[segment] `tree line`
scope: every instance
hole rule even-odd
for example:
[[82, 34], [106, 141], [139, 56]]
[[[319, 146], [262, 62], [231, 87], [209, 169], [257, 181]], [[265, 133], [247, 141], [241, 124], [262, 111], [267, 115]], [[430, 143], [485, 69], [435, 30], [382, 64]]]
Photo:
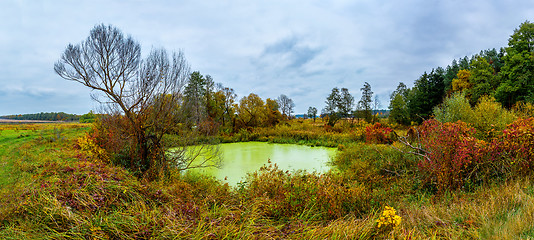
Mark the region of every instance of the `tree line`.
[[29, 120], [50, 121], [79, 121], [80, 117], [79, 115], [74, 114], [70, 114], [62, 112], [42, 112], [38, 113], [30, 114], [25, 114], [11, 115], [1, 116], [0, 118], [6, 119], [21, 120]]
[[[353, 120], [356, 118], [363, 119], [368, 122], [372, 122], [378, 120], [374, 114], [373, 116], [373, 111], [378, 109], [380, 105], [378, 98], [373, 99], [373, 93], [371, 89], [371, 85], [366, 81], [361, 89], [362, 97], [356, 104], [354, 97], [347, 88], [342, 88], [334, 87], [331, 92], [327, 97], [325, 101], [326, 106], [321, 110], [321, 116], [326, 118], [328, 125], [333, 126], [341, 119], [345, 118], [349, 118]], [[317, 116], [317, 108], [309, 106], [306, 116], [315, 120]]]
[[220, 132], [231, 133], [236, 132], [244, 128], [273, 126], [280, 122], [291, 118], [295, 105], [292, 99], [283, 94], [276, 99], [268, 98], [264, 100], [256, 94], [252, 93], [239, 99], [233, 88], [226, 87], [220, 83], [215, 83], [213, 79], [210, 75], [203, 76], [200, 72], [196, 71], [191, 73], [184, 88], [182, 99], [177, 106], [179, 118], [178, 122], [185, 124], [189, 128], [199, 128], [206, 134], [216, 134]]
[[442, 103], [445, 98], [457, 92], [463, 92], [471, 105], [475, 106], [483, 96], [490, 96], [507, 108], [511, 108], [519, 102], [534, 103], [534, 24], [526, 21], [516, 29], [509, 39], [507, 47], [502, 48], [498, 51], [494, 49], [484, 50], [470, 57], [466, 57], [455, 60], [445, 68], [439, 67], [432, 69], [430, 73], [424, 72], [415, 82], [413, 87], [409, 88], [401, 82], [390, 96], [390, 102], [389, 106], [390, 112], [389, 119], [393, 122], [407, 125], [413, 122], [420, 123], [425, 119], [430, 118], [434, 107]]

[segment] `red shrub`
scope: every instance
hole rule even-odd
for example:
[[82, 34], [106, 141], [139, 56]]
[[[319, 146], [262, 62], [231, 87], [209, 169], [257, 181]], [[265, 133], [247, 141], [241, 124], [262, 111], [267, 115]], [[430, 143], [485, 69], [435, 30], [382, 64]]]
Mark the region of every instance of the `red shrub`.
[[489, 143], [475, 138], [475, 129], [463, 122], [459, 121], [455, 123], [441, 123], [433, 119], [425, 121], [417, 130], [420, 155], [425, 156], [418, 165], [421, 172], [425, 178], [426, 182], [437, 186], [439, 191], [461, 188], [469, 184], [485, 181], [490, 181], [495, 178], [504, 178], [530, 175], [534, 167], [534, 118], [519, 119], [507, 126], [500, 137], [494, 139]]
[[528, 174], [533, 170], [534, 164], [534, 118], [529, 118], [527, 119], [519, 119], [507, 126], [507, 127], [503, 132], [502, 138], [495, 141], [496, 142], [495, 147], [504, 159], [505, 164], [509, 165], [509, 169], [513, 171], [514, 174]]
[[477, 165], [483, 164], [489, 152], [488, 144], [473, 137], [475, 133], [475, 129], [471, 127], [466, 123], [459, 121], [455, 123], [441, 123], [432, 119], [424, 122], [419, 129], [421, 147], [426, 150], [425, 157], [419, 164], [419, 169], [426, 175], [426, 180], [437, 186], [439, 190], [460, 188], [468, 181], [472, 181], [473, 172], [477, 170]]
[[372, 144], [370, 143], [381, 144], [389, 144], [393, 143], [393, 139], [391, 135], [393, 134], [393, 130], [391, 128], [383, 126], [383, 125], [379, 123], [375, 123], [374, 125], [368, 126], [367, 126], [365, 130], [365, 134], [366, 142]]

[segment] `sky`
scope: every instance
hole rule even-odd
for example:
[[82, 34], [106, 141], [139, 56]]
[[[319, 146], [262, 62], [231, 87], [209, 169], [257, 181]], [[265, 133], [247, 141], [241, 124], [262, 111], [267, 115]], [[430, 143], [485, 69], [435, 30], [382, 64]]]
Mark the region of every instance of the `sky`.
[[357, 101], [362, 97], [360, 89], [367, 81], [384, 109], [388, 107], [390, 94], [401, 81], [410, 87], [417, 78], [437, 67], [446, 67], [455, 59], [475, 54], [486, 49], [506, 47], [510, 36], [521, 23], [534, 20], [534, 0], [478, 0], [466, 1], [410, 0], [338, 1], [316, 0], [299, 1], [285, 0], [167, 0], [0, 0], [0, 115], [46, 112], [63, 112], [81, 114], [98, 109], [98, 104], [90, 98], [91, 91], [78, 83], [62, 79], [54, 72], [53, 67], [69, 43], [77, 44], [85, 40], [94, 26], [100, 24], [113, 25], [140, 42], [144, 57], [154, 48], [164, 48], [168, 51], [183, 51], [193, 71], [212, 76], [213, 80], [234, 89], [239, 99], [251, 93], [257, 94], [264, 99], [286, 95], [294, 101], [296, 114], [305, 113], [310, 106], [323, 110], [326, 98], [334, 87], [347, 88]]

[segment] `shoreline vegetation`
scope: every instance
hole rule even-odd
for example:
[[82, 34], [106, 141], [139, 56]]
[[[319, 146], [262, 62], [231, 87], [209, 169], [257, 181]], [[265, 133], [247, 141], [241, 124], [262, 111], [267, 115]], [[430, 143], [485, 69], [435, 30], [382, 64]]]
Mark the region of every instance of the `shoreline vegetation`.
[[[211, 177], [173, 173], [169, 177], [154, 181], [139, 179], [127, 170], [102, 161], [96, 153], [84, 147], [81, 141], [91, 130], [93, 125], [68, 123], [56, 124], [40, 124], [0, 125], [1, 195], [3, 199], [0, 209], [0, 237], [4, 239], [35, 238], [157, 239], [174, 238], [211, 239], [323, 239], [327, 238], [358, 239], [406, 238], [417, 239], [465, 239], [488, 238], [508, 239], [533, 237], [534, 232], [531, 225], [534, 208], [534, 185], [528, 176], [470, 184], [460, 188], [441, 191], [430, 182], [426, 182], [418, 167], [419, 158], [412, 154], [406, 154], [394, 148], [403, 148], [397, 140], [391, 144], [365, 143], [374, 140], [365, 134], [372, 132], [369, 123], [363, 130], [348, 122], [339, 124], [340, 131], [328, 131], [329, 137], [315, 142], [312, 136], [321, 136], [325, 122], [314, 123], [310, 120], [292, 120], [272, 131], [260, 128], [252, 130], [252, 135], [235, 137], [244, 140], [262, 140], [303, 144], [336, 142], [341, 150], [332, 164], [338, 169], [322, 174], [297, 171], [290, 172], [282, 171], [273, 165], [264, 167], [248, 175], [247, 181], [233, 188], [219, 182]], [[403, 127], [396, 131], [408, 132]], [[359, 131], [364, 134], [355, 138]]]

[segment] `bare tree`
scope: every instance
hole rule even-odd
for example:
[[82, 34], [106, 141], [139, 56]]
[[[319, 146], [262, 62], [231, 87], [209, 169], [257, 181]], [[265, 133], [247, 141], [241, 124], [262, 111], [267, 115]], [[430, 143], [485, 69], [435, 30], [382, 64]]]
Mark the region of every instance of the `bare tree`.
[[373, 104], [374, 106], [374, 110], [378, 111], [377, 112], [379, 111], [381, 107], [381, 103], [379, 99], [379, 96], [377, 95], [375, 95]]
[[156, 176], [168, 170], [169, 164], [176, 164], [187, 165], [185, 157], [177, 159], [165, 153], [163, 145], [163, 137], [165, 133], [170, 133], [176, 129], [176, 113], [182, 97], [181, 91], [189, 75], [189, 67], [182, 52], [173, 53], [171, 59], [164, 49], [153, 50], [146, 59], [142, 60], [140, 44], [129, 36], [125, 37], [119, 29], [111, 26], [97, 25], [91, 30], [88, 38], [77, 45], [69, 44], [54, 68], [57, 74], [65, 79], [81, 83], [102, 96], [92, 94], [93, 98], [104, 105], [108, 111], [108, 115], [111, 119], [102, 123], [112, 124], [105, 127], [118, 129], [120, 136], [115, 136], [130, 144], [123, 147], [129, 149], [130, 157], [126, 167], [145, 175]]
[[294, 110], [295, 105], [292, 99], [283, 94], [282, 94], [277, 98], [277, 102], [281, 111], [282, 114], [289, 118], [291, 117], [291, 113], [293, 113], [293, 108]]

